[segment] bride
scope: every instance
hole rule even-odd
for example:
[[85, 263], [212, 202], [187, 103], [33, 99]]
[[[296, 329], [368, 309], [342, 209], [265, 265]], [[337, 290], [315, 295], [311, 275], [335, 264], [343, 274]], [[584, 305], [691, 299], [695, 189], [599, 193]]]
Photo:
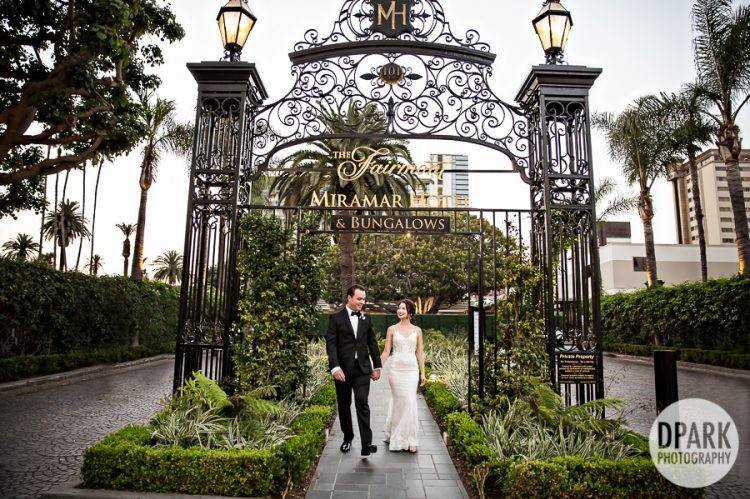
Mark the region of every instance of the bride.
[[385, 428], [386, 439], [390, 451], [407, 450], [416, 454], [418, 445], [417, 436], [418, 430], [417, 389], [424, 386], [426, 380], [425, 376], [423, 338], [421, 329], [412, 323], [416, 310], [415, 304], [411, 300], [404, 299], [399, 302], [397, 313], [400, 322], [388, 328], [385, 347], [381, 357], [383, 365], [390, 356], [388, 380], [391, 390], [391, 396]]

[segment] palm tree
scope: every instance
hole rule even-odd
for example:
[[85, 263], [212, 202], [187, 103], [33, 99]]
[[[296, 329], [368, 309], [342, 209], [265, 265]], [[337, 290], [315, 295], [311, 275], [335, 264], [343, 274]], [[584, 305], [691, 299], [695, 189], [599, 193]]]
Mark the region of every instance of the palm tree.
[[135, 230], [135, 225], [133, 224], [120, 223], [115, 226], [120, 230], [124, 237], [122, 249], [122, 255], [124, 258], [123, 276], [128, 277], [128, 261], [131, 255], [131, 247], [130, 238]]
[[157, 258], [154, 263], [155, 271], [154, 277], [159, 280], [167, 282], [172, 286], [181, 281], [183, 266], [183, 256], [176, 251], [169, 250]]
[[144, 265], [143, 261], [144, 249], [144, 241], [148, 192], [154, 181], [159, 162], [163, 153], [170, 152], [185, 156], [190, 150], [192, 143], [192, 131], [190, 126], [175, 122], [176, 107], [174, 101], [157, 98], [152, 100], [152, 93], [142, 91], [139, 95], [140, 101], [140, 119], [146, 132], [143, 138], [145, 145], [142, 153], [141, 172], [139, 182], [141, 190], [138, 218], [136, 226], [135, 252], [133, 257], [131, 279], [138, 281], [142, 280]]
[[[325, 194], [344, 195], [348, 204], [357, 196], [380, 196], [397, 194], [406, 198], [420, 180], [410, 173], [386, 175], [367, 173], [354, 181], [346, 182], [338, 177], [338, 167], [345, 159], [334, 158], [334, 153], [353, 151], [360, 146], [388, 152], [379, 157], [374, 164], [381, 165], [400, 163], [414, 163], [405, 141], [379, 138], [363, 139], [365, 135], [382, 135], [387, 129], [387, 119], [374, 105], [368, 105], [359, 110], [352, 102], [345, 113], [324, 107], [321, 112], [320, 120], [326, 128], [327, 133], [353, 136], [357, 138], [320, 139], [312, 142], [313, 148], [300, 150], [281, 160], [280, 167], [287, 167], [293, 171], [282, 173], [275, 180], [271, 190], [278, 193], [280, 201], [292, 206], [309, 205], [314, 194], [321, 196]], [[354, 273], [354, 236], [350, 233], [340, 233], [338, 239], [340, 251], [340, 281], [343, 298], [351, 285]]]
[[103, 156], [99, 158], [99, 162], [97, 175], [95, 185], [94, 201], [92, 219], [91, 234], [90, 261], [93, 261], [94, 254], [95, 248], [95, 236], [96, 220], [98, 197], [99, 186], [101, 173], [104, 161], [104, 157]]
[[[618, 184], [612, 178], [603, 178], [596, 187], [594, 195], [596, 204], [597, 223], [601, 223], [605, 221], [610, 217], [625, 213], [633, 209], [637, 206], [637, 197], [627, 195], [618, 193]], [[616, 196], [612, 197], [613, 193]]]
[[605, 133], [608, 144], [610, 156], [621, 165], [624, 175], [630, 184], [637, 184], [639, 188], [638, 205], [639, 214], [643, 223], [646, 252], [647, 286], [652, 287], [658, 285], [658, 276], [656, 263], [653, 224], [654, 211], [651, 189], [657, 179], [665, 176], [667, 165], [674, 163], [674, 152], [665, 129], [665, 120], [657, 114], [658, 109], [653, 96], [638, 98], [619, 115], [615, 117], [607, 114], [599, 114], [594, 116], [594, 124]]
[[700, 186], [696, 156], [700, 153], [702, 146], [708, 143], [717, 129], [705, 116], [706, 101], [701, 92], [695, 85], [688, 85], [678, 94], [662, 94], [658, 103], [662, 107], [661, 114], [667, 118], [674, 149], [682, 156], [687, 158], [691, 183], [691, 193], [694, 205], [694, 211], [697, 224], [702, 281], [706, 282], [708, 278], [708, 271], [706, 251], [705, 229], [703, 223], [704, 216], [700, 191]]
[[[86, 163], [84, 162], [82, 166], [82, 205], [81, 209], [84, 216], [85, 216], [86, 190]], [[77, 254], [75, 270], [78, 271], [82, 251], [83, 243], [83, 238], [81, 238], [79, 242], [78, 254]]]
[[733, 213], [740, 275], [750, 276], [750, 237], [739, 165], [741, 149], [740, 130], [736, 123], [737, 116], [750, 98], [750, 6], [739, 6], [733, 10], [733, 0], [696, 0], [692, 10], [693, 26], [696, 36], [694, 40], [695, 60], [699, 84], [703, 93], [713, 106], [715, 112], [710, 115], [718, 125], [718, 132], [715, 136], [717, 145], [727, 170], [727, 180]]
[[14, 240], [9, 240], [2, 245], [3, 250], [5, 251], [4, 256], [10, 258], [14, 258], [20, 260], [25, 261], [31, 257], [31, 252], [39, 252], [39, 244], [35, 242], [31, 236], [27, 234], [18, 234]]
[[46, 239], [55, 241], [56, 246], [60, 248], [60, 255], [59, 270], [67, 270], [67, 265], [66, 248], [77, 238], [86, 238], [90, 237], [90, 233], [86, 225], [87, 222], [79, 208], [77, 201], [64, 200], [60, 202], [55, 211], [47, 215], [43, 228]]
[[90, 274], [96, 276], [98, 275], [98, 271], [102, 268], [103, 264], [103, 260], [101, 256], [96, 253], [89, 261], [87, 265]]

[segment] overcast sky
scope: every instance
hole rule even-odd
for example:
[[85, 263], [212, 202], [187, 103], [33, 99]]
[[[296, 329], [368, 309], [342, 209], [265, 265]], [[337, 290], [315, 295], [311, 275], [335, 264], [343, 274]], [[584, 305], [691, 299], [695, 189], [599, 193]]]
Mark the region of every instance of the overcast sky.
[[[603, 68], [604, 72], [592, 90], [591, 104], [594, 111], [618, 112], [637, 97], [654, 92], [675, 91], [695, 77], [691, 46], [690, 0], [568, 0], [563, 3], [572, 12], [575, 23], [566, 54], [568, 63]], [[532, 65], [543, 62], [543, 53], [530, 22], [541, 6], [541, 0], [441, 0], [447, 17], [458, 35], [475, 28], [498, 56], [490, 86], [502, 99], [512, 100]], [[259, 19], [244, 52], [242, 59], [256, 63], [272, 99], [282, 97], [292, 86], [288, 53], [308, 28], [317, 28], [321, 34], [327, 34], [344, 0], [250, 0], [250, 5]], [[181, 42], [165, 48], [166, 64], [157, 70], [163, 81], [159, 94], [176, 102], [181, 120], [192, 121], [197, 88], [184, 64], [217, 59], [223, 55], [214, 17], [224, 0], [172, 0], [173, 9], [188, 34]], [[138, 185], [140, 150], [104, 166], [101, 177], [95, 251], [104, 258], [104, 273], [118, 273], [122, 270], [121, 236], [114, 224], [136, 221], [140, 191]], [[188, 164], [184, 159], [165, 157], [160, 165], [158, 177], [149, 194], [145, 250], [149, 263], [166, 250], [182, 251], [187, 198]], [[488, 208], [528, 208], [528, 189], [514, 174], [486, 175], [472, 175], [470, 185], [473, 206]], [[494, 151], [460, 143], [428, 141], [411, 143], [417, 163], [432, 153], [468, 153], [471, 168], [491, 168], [508, 161]], [[660, 181], [654, 190], [656, 212], [655, 229], [656, 243], [676, 243], [672, 191], [667, 181]], [[631, 189], [623, 183], [618, 166], [608, 159], [602, 135], [594, 132], [594, 165], [596, 178], [611, 177], [620, 181], [623, 190]], [[10, 239], [21, 231], [39, 237], [39, 216], [24, 213], [16, 220], [0, 220], [0, 243]], [[81, 200], [81, 172], [70, 173], [67, 198]], [[90, 221], [95, 169], [87, 169], [87, 217]], [[635, 241], [642, 241], [642, 225], [636, 215], [619, 217], [632, 222]], [[745, 136], [750, 128], [750, 115], [746, 109], [738, 120]], [[54, 177], [49, 177], [49, 200], [54, 197]], [[77, 243], [69, 249], [69, 261], [75, 262]], [[89, 242], [83, 248], [82, 266], [88, 259]], [[52, 250], [51, 242], [45, 242], [45, 253]]]

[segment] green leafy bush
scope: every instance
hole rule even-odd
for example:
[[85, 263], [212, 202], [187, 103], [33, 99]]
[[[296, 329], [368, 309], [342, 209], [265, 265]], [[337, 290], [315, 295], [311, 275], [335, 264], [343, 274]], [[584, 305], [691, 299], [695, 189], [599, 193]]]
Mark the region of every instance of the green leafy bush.
[[[488, 470], [482, 479], [486, 482], [473, 484], [485, 491], [488, 497], [507, 497], [516, 498], [539, 497], [617, 497], [626, 498], [659, 497], [669, 498], [702, 497], [703, 491], [680, 488], [665, 480], [656, 469], [651, 460], [645, 457], [629, 457], [617, 460], [595, 458], [585, 459], [578, 456], [555, 457], [543, 460], [530, 460], [519, 457], [501, 458], [491, 446], [483, 429], [469, 414], [462, 410], [457, 399], [452, 402], [447, 399], [452, 396], [445, 386], [434, 382], [428, 382], [425, 390], [426, 400], [437, 415], [439, 406], [447, 416], [439, 418], [449, 437], [453, 448], [457, 455], [465, 464], [474, 481], [481, 474], [472, 472], [484, 468]], [[630, 432], [623, 432], [621, 440], [641, 453], [647, 452], [648, 446], [646, 439]], [[457, 407], [453, 412], [449, 412], [449, 407]]]
[[705, 283], [694, 283], [641, 290], [633, 293], [620, 293], [602, 298], [603, 341], [605, 346], [620, 344], [653, 345], [655, 337], [659, 338], [663, 345], [680, 349], [717, 350], [746, 354], [750, 352], [750, 280], [737, 278], [712, 280]]
[[79, 351], [62, 354], [13, 357], [0, 359], [0, 382], [7, 382], [32, 377], [52, 374], [100, 364], [115, 364], [174, 352], [175, 342], [175, 340], [149, 345], [118, 347], [88, 351]]
[[[677, 353], [679, 360], [689, 362], [719, 366], [738, 369], [750, 370], [750, 354], [742, 354], [713, 350], [687, 349], [674, 349]], [[666, 347], [659, 347], [651, 345], [639, 345], [619, 343], [604, 345], [607, 351], [620, 353], [628, 355], [651, 357], [654, 350], [662, 350]]]
[[[313, 329], [317, 316], [316, 304], [323, 281], [322, 259], [327, 243], [323, 236], [304, 235], [297, 241], [294, 226], [283, 226], [281, 221], [272, 215], [252, 213], [243, 218], [241, 226], [244, 246], [238, 257], [238, 268], [241, 284], [241, 298], [238, 304], [240, 339], [234, 346], [234, 358], [240, 391], [248, 391], [261, 386], [274, 386], [280, 399], [293, 396], [302, 386], [309, 373], [308, 359], [305, 354], [309, 331]], [[299, 228], [300, 232], [316, 227], [315, 220], [304, 219]]]
[[138, 283], [123, 277], [98, 277], [72, 272], [59, 272], [42, 265], [0, 258], [0, 357], [64, 354], [129, 346], [135, 338], [144, 346], [173, 341], [177, 327], [179, 300], [179, 289], [161, 283], [146, 281]]
[[[332, 405], [310, 405], [289, 424], [292, 436], [279, 445], [266, 449], [231, 449], [227, 450], [154, 446], [152, 439], [154, 426], [129, 426], [105, 438], [85, 452], [82, 470], [83, 485], [88, 488], [212, 495], [241, 496], [258, 496], [281, 495], [290, 485], [295, 485], [306, 476], [310, 466], [325, 444], [325, 428], [333, 419], [335, 412], [335, 398]], [[325, 396], [315, 394], [311, 400], [326, 400]]]

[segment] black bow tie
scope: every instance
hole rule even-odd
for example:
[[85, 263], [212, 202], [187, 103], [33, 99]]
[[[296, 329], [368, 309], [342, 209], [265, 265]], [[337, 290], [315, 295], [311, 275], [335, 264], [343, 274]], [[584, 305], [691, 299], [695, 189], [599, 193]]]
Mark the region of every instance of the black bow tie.
[[357, 311], [352, 311], [351, 314], [351, 316], [356, 316], [361, 317], [361, 312]]

